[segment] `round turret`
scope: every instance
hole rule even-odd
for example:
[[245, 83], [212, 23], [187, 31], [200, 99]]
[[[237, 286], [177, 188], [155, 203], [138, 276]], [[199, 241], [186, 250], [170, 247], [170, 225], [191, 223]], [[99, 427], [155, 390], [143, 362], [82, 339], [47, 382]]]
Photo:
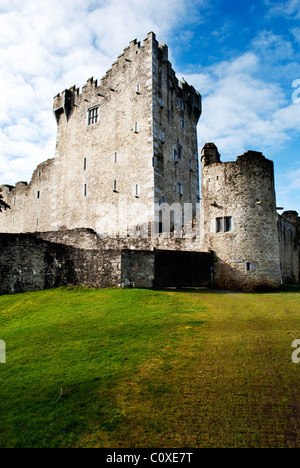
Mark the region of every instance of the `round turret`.
[[278, 239], [273, 163], [264, 157], [261, 153], [250, 151], [241, 156], [234, 162], [218, 163], [219, 155], [216, 148], [210, 145], [204, 147], [203, 152], [204, 163], [202, 169], [202, 189], [201, 222], [202, 242], [204, 249], [214, 251], [215, 255], [214, 283], [215, 287], [227, 289], [237, 289], [249, 291], [264, 289], [275, 289], [280, 286], [281, 280]]

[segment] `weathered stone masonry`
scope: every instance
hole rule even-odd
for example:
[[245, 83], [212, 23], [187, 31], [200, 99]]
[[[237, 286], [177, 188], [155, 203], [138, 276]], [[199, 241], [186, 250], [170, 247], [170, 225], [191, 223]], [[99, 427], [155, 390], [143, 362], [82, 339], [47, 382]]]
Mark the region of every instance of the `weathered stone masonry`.
[[112, 250], [106, 251], [80, 249], [75, 247], [44, 241], [31, 234], [0, 234], [0, 293], [17, 293], [44, 289], [68, 285], [82, 285], [91, 287], [100, 288], [117, 285], [121, 283], [121, 252]]

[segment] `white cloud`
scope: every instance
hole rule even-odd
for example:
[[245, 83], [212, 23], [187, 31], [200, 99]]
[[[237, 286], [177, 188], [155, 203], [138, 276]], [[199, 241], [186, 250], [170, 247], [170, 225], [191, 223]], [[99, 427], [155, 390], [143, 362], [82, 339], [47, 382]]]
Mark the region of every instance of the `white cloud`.
[[[55, 155], [55, 124], [52, 112], [52, 98], [59, 92], [76, 84], [81, 87], [91, 75], [101, 79], [112, 63], [133, 38], [143, 40], [151, 29], [157, 33], [159, 40], [167, 41], [174, 29], [179, 30], [186, 21], [194, 22], [201, 20], [199, 6], [206, 7], [206, 0], [145, 0], [141, 3], [134, 0], [42, 0], [0, 0], [0, 88], [2, 92], [0, 103], [0, 183], [15, 183], [19, 178], [29, 179], [37, 163]], [[184, 37], [192, 39], [187, 30]]]
[[254, 50], [256, 51], [263, 57], [264, 61], [275, 62], [288, 59], [294, 59], [294, 49], [292, 43], [284, 37], [280, 35], [275, 34], [271, 31], [263, 30], [265, 31], [260, 32], [253, 42]]
[[283, 91], [278, 84], [262, 80], [256, 76], [261, 63], [258, 57], [252, 53], [248, 53], [228, 62], [222, 62], [218, 66], [207, 68], [203, 74], [194, 74], [186, 77], [188, 81], [200, 90], [202, 85], [205, 91], [203, 97], [203, 115], [200, 120], [198, 129], [200, 146], [208, 141], [213, 141], [219, 145], [221, 151], [225, 158], [231, 158], [248, 149], [260, 149], [264, 151], [269, 151], [285, 143], [290, 137], [290, 132], [297, 132], [300, 124], [300, 107], [287, 101]]
[[300, 18], [300, 0], [277, 1], [271, 0], [273, 1], [267, 0], [266, 0], [266, 4], [271, 7], [270, 8], [269, 14], [272, 15], [277, 16], [281, 16], [293, 18]]
[[279, 204], [286, 210], [294, 209], [299, 211], [300, 201], [300, 194], [299, 190], [300, 184], [300, 169], [299, 164], [295, 164], [293, 168], [282, 172], [281, 174], [277, 174], [276, 180], [278, 180], [277, 189], [277, 199], [279, 200]]

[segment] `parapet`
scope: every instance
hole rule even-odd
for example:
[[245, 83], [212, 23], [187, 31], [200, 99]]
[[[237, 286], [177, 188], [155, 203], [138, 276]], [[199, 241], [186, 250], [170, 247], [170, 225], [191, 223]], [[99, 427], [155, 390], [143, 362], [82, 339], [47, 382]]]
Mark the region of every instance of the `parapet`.
[[67, 120], [72, 107], [77, 105], [76, 103], [78, 99], [83, 99], [92, 87], [99, 93], [99, 97], [106, 97], [101, 95], [101, 87], [105, 87], [110, 81], [112, 76], [119, 68], [122, 69], [125, 65], [130, 66], [130, 63], [134, 61], [138, 57], [138, 53], [154, 43], [162, 50], [167, 54], [167, 46], [163, 45], [164, 44], [159, 45], [153, 32], [150, 32], [142, 43], [135, 39], [129, 43], [129, 44], [118, 57], [117, 59], [107, 71], [100, 81], [96, 80], [92, 77], [87, 80], [86, 84], [82, 87], [82, 91], [80, 93], [80, 88], [73, 86], [54, 96], [53, 109], [57, 119], [58, 120], [61, 113], [65, 112]]
[[220, 157], [220, 153], [219, 155], [218, 149], [214, 143], [206, 143], [203, 148], [201, 154], [201, 161], [204, 167], [209, 165], [212, 164], [219, 163], [221, 162]]
[[291, 223], [297, 226], [299, 222], [299, 216], [297, 211], [284, 211], [281, 216], [286, 220]]
[[168, 69], [169, 87], [175, 91], [177, 96], [182, 98], [187, 104], [187, 112], [194, 112], [195, 116], [199, 119], [202, 111], [201, 104], [201, 95], [183, 79], [180, 82], [176, 77], [175, 71], [172, 69], [172, 65], [168, 60], [168, 46], [163, 43], [158, 43], [156, 36], [153, 32], [150, 32], [142, 43], [134, 39], [129, 44], [118, 57], [117, 59], [107, 71], [100, 81], [96, 80], [92, 77], [88, 79], [86, 83], [81, 90], [75, 86], [65, 90], [54, 97], [53, 108], [58, 124], [61, 114], [65, 114], [67, 122], [74, 106], [78, 106], [84, 100], [89, 100], [91, 92], [98, 96], [100, 103], [102, 99], [107, 99], [109, 94], [113, 92], [118, 92], [118, 89], [112, 89], [113, 78], [119, 73], [123, 71], [125, 67], [130, 67], [133, 62], [140, 59], [140, 55], [146, 51], [151, 51], [151, 55], [156, 57], [160, 65], [167, 64]]

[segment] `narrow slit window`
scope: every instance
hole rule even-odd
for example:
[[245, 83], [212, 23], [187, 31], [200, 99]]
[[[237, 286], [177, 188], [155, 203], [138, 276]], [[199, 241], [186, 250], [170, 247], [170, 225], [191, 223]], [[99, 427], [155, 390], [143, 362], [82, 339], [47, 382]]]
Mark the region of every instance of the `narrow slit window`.
[[178, 155], [177, 151], [174, 147], [173, 156], [173, 161], [176, 162], [178, 161], [177, 157]]
[[85, 156], [83, 163], [83, 170], [86, 171], [87, 167], [87, 159]]
[[178, 183], [177, 186], [177, 190], [179, 195], [182, 196], [183, 194], [183, 185], [180, 183]]
[[178, 145], [178, 159], [181, 160], [182, 158], [182, 146], [180, 145]]
[[40, 199], [41, 193], [40, 195], [40, 191], [37, 191], [36, 196], [37, 199]]
[[119, 191], [116, 189], [118, 188], [117, 185], [117, 180], [114, 180], [113, 187], [113, 191], [115, 192]]
[[116, 151], [114, 154], [114, 163], [116, 164], [118, 161], [118, 155]]
[[232, 230], [232, 217], [225, 217], [224, 220], [224, 232], [231, 232]]
[[134, 125], [134, 132], [137, 133], [138, 133], [138, 122], [135, 122]]
[[87, 195], [87, 184], [84, 184], [84, 197], [88, 196]]
[[159, 220], [158, 229], [158, 233], [161, 234], [163, 233], [163, 213], [160, 209], [159, 214]]
[[216, 218], [216, 232], [219, 233], [223, 232], [224, 230], [224, 219], [220, 217], [221, 218]]

